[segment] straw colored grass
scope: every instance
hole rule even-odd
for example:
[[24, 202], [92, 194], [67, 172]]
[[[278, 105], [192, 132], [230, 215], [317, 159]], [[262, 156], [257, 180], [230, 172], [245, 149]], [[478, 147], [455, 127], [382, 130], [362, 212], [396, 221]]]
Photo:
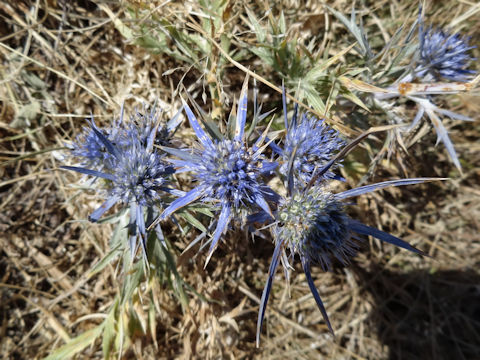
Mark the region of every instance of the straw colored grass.
[[[315, 359], [320, 357], [354, 359], [472, 359], [480, 355], [480, 220], [480, 172], [478, 90], [449, 99], [453, 111], [461, 111], [477, 120], [471, 123], [449, 122], [449, 130], [460, 158], [465, 160], [462, 176], [455, 172], [442, 147], [435, 147], [435, 134], [428, 128], [426, 137], [396, 159], [379, 164], [369, 182], [405, 176], [404, 168], [410, 176], [452, 176], [452, 181], [387, 190], [360, 198], [352, 216], [404, 238], [417, 247], [426, 251], [433, 259], [423, 258], [375, 241], [366, 242], [351, 266], [324, 273], [317, 267], [312, 272], [336, 333], [335, 339], [329, 334], [299, 267], [293, 274], [289, 291], [279, 270], [269, 303], [260, 349], [254, 347], [258, 306], [273, 249], [270, 239], [250, 238], [242, 231], [230, 231], [205, 270], [205, 252], [197, 253], [198, 246], [176, 260], [181, 276], [209, 302], [189, 293], [189, 311], [184, 313], [175, 298], [160, 286], [155, 289], [156, 327], [148, 336], [138, 335], [122, 358], [155, 359], [252, 359]], [[205, 79], [199, 70], [164, 54], [153, 54], [123, 37], [110, 15], [132, 22], [126, 6], [148, 8], [158, 16], [165, 14], [180, 27], [189, 22], [189, 14], [199, 10], [197, 2], [131, 1], [127, 3], [23, 0], [0, 2], [0, 357], [6, 359], [41, 359], [70, 339], [100, 324], [119, 289], [120, 274], [114, 263], [90, 278], [87, 272], [107, 253], [111, 226], [92, 224], [85, 220], [101, 201], [93, 193], [72, 187], [79, 176], [59, 171], [66, 141], [73, 139], [92, 113], [99, 123], [107, 123], [118, 114], [123, 100], [127, 110], [158, 98], [167, 118], [179, 107], [180, 82], [201, 102]], [[269, 6], [276, 15], [282, 8], [291, 26], [291, 34], [303, 38], [324, 32], [325, 40], [320, 46], [334, 54], [347, 46], [345, 30], [314, 0], [299, 7], [296, 0], [272, 4], [265, 2], [239, 2], [231, 5], [239, 15], [231, 17], [233, 41], [254, 42], [254, 37], [244, 22], [243, 6], [248, 6], [261, 18]], [[435, 2], [428, 11], [438, 25], [450, 25], [472, 36], [472, 44], [480, 44], [480, 6], [472, 2]], [[372, 1], [372, 31], [387, 40], [397, 26], [419, 6], [417, 2]], [[219, 83], [225, 103], [232, 102], [245, 76], [235, 63], [226, 61], [225, 77]], [[267, 110], [279, 105], [280, 94], [263, 83], [259, 92]], [[180, 253], [197, 234], [182, 237], [172, 224], [167, 234]], [[77, 355], [79, 359], [102, 359], [100, 340]], [[254, 57], [240, 64], [256, 74], [261, 65]], [[330, 6], [349, 14], [350, 2], [337, 0]], [[278, 86], [278, 75], [262, 73], [262, 77]], [[190, 129], [180, 130], [180, 136], [188, 136]], [[211, 109], [207, 99], [205, 109]]]

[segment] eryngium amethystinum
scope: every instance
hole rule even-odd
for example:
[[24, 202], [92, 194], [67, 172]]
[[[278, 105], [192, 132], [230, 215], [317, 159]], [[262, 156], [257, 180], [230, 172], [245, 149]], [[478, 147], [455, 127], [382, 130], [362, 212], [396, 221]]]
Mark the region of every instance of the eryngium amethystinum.
[[334, 195], [317, 187], [312, 187], [309, 191], [297, 193], [280, 202], [276, 215], [277, 222], [274, 228], [274, 238], [278, 241], [283, 241], [290, 251], [290, 260], [296, 254], [310, 262], [319, 263], [324, 271], [328, 271], [334, 258], [338, 260], [345, 265], [349, 262], [349, 258], [355, 255], [356, 245], [351, 239], [348, 227], [348, 217], [344, 211], [344, 205], [335, 199]]
[[151, 206], [161, 200], [161, 190], [166, 186], [166, 176], [173, 173], [173, 168], [165, 162], [162, 155], [152, 149], [148, 149], [137, 139], [132, 138], [129, 148], [123, 149], [115, 163], [115, 169], [112, 169], [115, 176], [115, 180], [109, 183], [110, 195], [117, 198], [124, 203], [129, 203], [134, 202], [142, 206]]
[[164, 161], [164, 156], [154, 146], [155, 138], [158, 128], [158, 123], [154, 125], [153, 121], [143, 122], [136, 121], [132, 118], [130, 123], [126, 124], [123, 121], [123, 108], [122, 115], [113, 127], [102, 130], [97, 127], [92, 119], [90, 123], [90, 128], [85, 139], [90, 144], [83, 144], [84, 154], [79, 150], [81, 146], [74, 146], [74, 154], [83, 160], [81, 164], [87, 164], [91, 166], [62, 166], [61, 168], [104, 179], [102, 191], [107, 193], [106, 201], [90, 215], [89, 219], [94, 222], [98, 221], [102, 215], [119, 202], [130, 208], [130, 222], [129, 227], [131, 252], [133, 257], [136, 250], [136, 243], [137, 233], [141, 238], [141, 243], [144, 251], [142, 255], [146, 256], [145, 249], [146, 233], [144, 215], [145, 208], [162, 207], [162, 196], [166, 193], [174, 193], [178, 195], [176, 191], [167, 187], [167, 179], [174, 171], [173, 167]]
[[[333, 335], [333, 330], [321, 298], [315, 286], [311, 273], [311, 264], [319, 264], [326, 272], [330, 269], [332, 262], [336, 259], [344, 265], [348, 264], [351, 258], [356, 254], [357, 246], [355, 242], [358, 238], [356, 234], [365, 235], [370, 235], [380, 240], [423, 255], [425, 254], [401, 239], [382, 231], [353, 220], [345, 213], [343, 200], [386, 187], [415, 184], [431, 180], [431, 178], [414, 178], [388, 181], [348, 190], [338, 194], [333, 194], [327, 191], [324, 185], [317, 184], [301, 189], [295, 188], [292, 194], [281, 200], [275, 215], [275, 220], [272, 227], [275, 244], [274, 254], [269, 268], [268, 279], [263, 291], [257, 323], [257, 346], [259, 346], [261, 329], [275, 272], [281, 259], [287, 270], [296, 253], [300, 257], [305, 275], [310, 289], [329, 329]], [[285, 254], [288, 248], [291, 255]]]
[[[101, 170], [105, 168], [109, 169], [113, 166], [114, 156], [109, 152], [107, 150], [105, 146], [93, 129], [93, 119], [91, 119], [88, 126], [83, 127], [81, 134], [77, 136], [72, 145], [72, 150], [71, 155], [80, 159], [81, 165], [92, 169]], [[112, 131], [116, 128], [115, 127], [99, 130], [100, 132], [112, 142], [115, 142], [117, 132]]]
[[[167, 122], [159, 121], [160, 110], [156, 105], [150, 106], [144, 104], [141, 111], [135, 109], [134, 115], [130, 116], [130, 121], [124, 122], [124, 110], [122, 104], [121, 114], [119, 118], [113, 121], [113, 125], [100, 129], [96, 129], [117, 148], [121, 150], [135, 146], [134, 142], [139, 142], [146, 148], [150, 136], [153, 137], [154, 145], [169, 145], [173, 135], [181, 121], [179, 110], [173, 118]], [[89, 122], [89, 126], [84, 127], [81, 134], [77, 136], [71, 147], [72, 150], [71, 155], [80, 159], [82, 167], [86, 167], [97, 170], [114, 170], [115, 164], [114, 160], [115, 158], [107, 149], [94, 129], [93, 118]]]
[[128, 136], [122, 139], [128, 145], [130, 139], [139, 140], [146, 147], [150, 136], [154, 136], [153, 144], [156, 145], [168, 146], [178, 126], [181, 122], [180, 113], [181, 115], [181, 109], [167, 122], [159, 121], [161, 109], [156, 106], [156, 104], [150, 107], [144, 103], [141, 110], [136, 108], [133, 115], [130, 116], [130, 121], [125, 124], [126, 131], [123, 134]]
[[[298, 118], [298, 104], [295, 105], [294, 111], [291, 121], [288, 120], [286, 100], [286, 93], [284, 88], [283, 95], [283, 106], [285, 127], [287, 130], [286, 136], [281, 146], [272, 143], [273, 150], [280, 155], [281, 161], [280, 172], [286, 179], [288, 174], [292, 174], [295, 182], [299, 180], [304, 184], [308, 183], [311, 179], [315, 171], [325, 165], [344, 144], [338, 132], [326, 125], [323, 119], [318, 119], [313, 115], [302, 113], [300, 122]], [[333, 171], [337, 165], [337, 164], [321, 176], [317, 178], [319, 182], [326, 179], [337, 178]], [[290, 168], [293, 170], [289, 173]]]
[[188, 104], [183, 105], [191, 126], [195, 132], [199, 141], [191, 151], [183, 151], [165, 148], [164, 149], [182, 160], [170, 160], [177, 168], [178, 172], [188, 171], [192, 172], [197, 185], [184, 196], [174, 201], [161, 215], [159, 220], [163, 220], [182, 207], [198, 199], [210, 202], [221, 208], [207, 258], [207, 264], [220, 239], [232, 219], [237, 218], [245, 213], [252, 212], [261, 208], [268, 214], [272, 214], [268, 202], [277, 195], [264, 183], [263, 176], [273, 170], [276, 164], [266, 161], [262, 154], [261, 139], [250, 148], [246, 142], [245, 129], [247, 110], [248, 77], [242, 89], [235, 122], [233, 139], [213, 139], [203, 130]]
[[456, 34], [451, 34], [447, 32], [430, 27], [425, 30], [421, 24], [420, 29], [419, 65], [415, 73], [419, 77], [424, 77], [430, 74], [436, 81], [444, 79], [455, 81], [467, 81], [474, 71], [468, 69], [469, 64], [473, 60], [468, 51], [475, 47], [468, 45], [469, 38]]

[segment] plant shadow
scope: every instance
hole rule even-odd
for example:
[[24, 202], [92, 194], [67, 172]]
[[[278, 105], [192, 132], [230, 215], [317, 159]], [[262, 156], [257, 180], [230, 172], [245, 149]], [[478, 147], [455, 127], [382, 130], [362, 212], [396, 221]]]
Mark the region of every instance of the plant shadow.
[[362, 284], [366, 284], [365, 289], [371, 296], [374, 302], [373, 311], [369, 320], [377, 330], [379, 341], [388, 347], [388, 360], [404, 359], [480, 359], [480, 275], [474, 271], [447, 270], [434, 272], [416, 271], [405, 273], [396, 273], [384, 269], [372, 267], [368, 271], [355, 266], [355, 272], [360, 278]]

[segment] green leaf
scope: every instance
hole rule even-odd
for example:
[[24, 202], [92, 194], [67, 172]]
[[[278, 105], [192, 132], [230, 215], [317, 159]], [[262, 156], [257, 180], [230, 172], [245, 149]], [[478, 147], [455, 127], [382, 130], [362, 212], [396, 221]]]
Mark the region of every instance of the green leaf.
[[369, 69], [365, 67], [361, 68], [355, 69], [351, 69], [343, 73], [343, 76], [350, 75], [352, 77], [353, 77], [361, 73], [368, 71]]
[[108, 6], [102, 4], [102, 5], [98, 6], [109, 16], [115, 27], [120, 33], [120, 34], [128, 40], [132, 40], [135, 36], [133, 30], [129, 27], [116, 15], [112, 12]]
[[133, 307], [130, 307], [128, 311], [128, 326], [127, 330], [129, 338], [133, 338], [138, 334], [140, 334], [145, 335], [146, 333], [146, 328], [145, 330], [138, 314], [134, 309]]
[[[38, 76], [33, 73], [24, 71], [26, 72], [22, 72], [22, 78], [32, 87], [39, 91], [43, 90], [47, 87], [46, 86], [45, 82], [38, 77]], [[33, 101], [33, 100], [34, 99], [30, 100]]]
[[92, 329], [88, 330], [76, 337], [72, 339], [64, 345], [57, 349], [51, 354], [43, 360], [64, 360], [69, 358], [81, 351], [85, 348], [93, 343], [100, 335], [104, 327], [104, 323], [103, 323]]
[[212, 50], [210, 42], [201, 35], [195, 34], [191, 34], [193, 35], [189, 35], [190, 39], [199, 47], [200, 51], [204, 53], [205, 54], [210, 54]]
[[114, 343], [114, 339], [117, 335], [116, 326], [116, 316], [118, 304], [118, 297], [117, 299], [111, 308], [109, 313], [107, 317], [104, 322], [104, 327], [102, 343], [102, 347], [104, 358], [108, 359], [110, 355], [112, 347]]
[[126, 208], [124, 208], [119, 211], [118, 212], [108, 216], [105, 216], [100, 219], [95, 223], [99, 224], [110, 224], [117, 223], [127, 211], [128, 209]]
[[360, 46], [360, 52], [363, 56], [367, 55], [369, 47], [366, 42], [366, 38], [364, 35], [363, 29], [359, 28], [356, 22], [355, 14], [355, 10], [353, 8], [350, 20], [345, 17], [344, 15], [328, 6], [326, 6], [331, 13], [339, 20], [340, 20], [349, 31], [355, 38]]
[[256, 55], [268, 65], [272, 67], [274, 66], [275, 62], [272, 56], [272, 55], [271, 51], [267, 48], [260, 45], [259, 45], [255, 47], [250, 47], [249, 50]]
[[324, 103], [318, 94], [315, 90], [316, 89], [311, 89], [311, 91], [306, 91], [305, 89], [305, 94], [308, 102], [315, 110], [321, 113], [325, 113], [326, 108]]
[[192, 211], [201, 213], [209, 217], [213, 217], [214, 215], [212, 212], [210, 207], [199, 205], [190, 205], [186, 207], [188, 208], [187, 209]]
[[327, 99], [325, 107], [325, 114], [329, 113], [332, 106], [336, 104], [336, 100], [340, 91], [340, 88], [334, 77], [332, 76], [333, 79], [331, 79], [332, 84], [331, 86], [330, 93]]
[[145, 34], [140, 36], [136, 38], [134, 43], [137, 45], [142, 47], [153, 51], [158, 53], [165, 52], [163, 51], [167, 46], [166, 37], [163, 33], [159, 33], [157, 34], [158, 38], [148, 35]]
[[157, 337], [157, 322], [156, 317], [157, 319], [157, 313], [155, 307], [154, 302], [152, 301], [149, 306], [148, 315], [148, 323], [149, 331], [150, 335], [154, 342], [155, 346], [157, 345], [156, 341]]
[[115, 248], [119, 245], [125, 245], [125, 239], [126, 239], [128, 235], [128, 231], [127, 227], [129, 220], [129, 213], [126, 208], [125, 210], [120, 212], [121, 216], [119, 216], [119, 219], [114, 231], [110, 240], [109, 245], [111, 249]]
[[94, 266], [90, 271], [88, 275], [89, 279], [91, 277], [106, 267], [114, 258], [122, 253], [122, 252], [121, 248], [122, 244], [119, 244], [113, 249], [96, 264]]
[[188, 298], [185, 292], [184, 287], [184, 282], [182, 278], [178, 272], [173, 257], [169, 251], [166, 247], [162, 246], [163, 251], [166, 258], [169, 270], [173, 273], [175, 282], [175, 286], [174, 290], [178, 297], [184, 310], [188, 308]]
[[343, 49], [335, 55], [323, 62], [319, 64], [314, 67], [306, 74], [305, 79], [308, 83], [309, 82], [313, 83], [326, 74], [326, 70], [331, 66], [337, 62], [341, 57], [347, 53], [353, 48], [355, 44], [351, 44], [351, 45]]
[[286, 34], [286, 27], [287, 29], [285, 18], [283, 11], [282, 11], [280, 16], [279, 23], [280, 33], [282, 34]]
[[246, 8], [247, 15], [250, 21], [250, 24], [253, 29], [259, 43], [264, 43], [266, 39], [267, 35], [267, 33], [261, 25], [257, 19], [254, 14], [250, 9]]
[[356, 104], [364, 109], [369, 112], [371, 112], [370, 111], [366, 105], [353, 93], [349, 91], [342, 93], [342, 96]]
[[133, 265], [131, 270], [126, 276], [125, 280], [124, 285], [121, 292], [121, 305], [125, 304], [126, 302], [130, 300], [134, 292], [140, 284], [144, 274], [143, 267], [143, 263], [144, 262], [140, 261]]
[[182, 210], [184, 211], [177, 212], [176, 214], [181, 217], [185, 219], [188, 223], [198, 229], [202, 232], [206, 232], [207, 230], [203, 224], [198, 220], [189, 212], [186, 210]]
[[10, 124], [11, 127], [17, 129], [23, 129], [31, 126], [31, 121], [35, 119], [39, 114], [41, 110], [41, 106], [39, 102], [32, 98], [28, 104], [22, 105], [16, 113], [15, 118]]

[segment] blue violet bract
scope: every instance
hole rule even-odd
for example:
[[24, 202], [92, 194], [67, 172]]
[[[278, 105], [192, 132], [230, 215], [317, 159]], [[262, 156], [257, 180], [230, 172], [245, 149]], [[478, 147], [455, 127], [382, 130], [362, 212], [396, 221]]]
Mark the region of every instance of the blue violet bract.
[[468, 51], [474, 48], [468, 44], [469, 39], [459, 34], [451, 34], [445, 31], [429, 27], [426, 31], [420, 19], [420, 42], [419, 57], [420, 55], [419, 65], [416, 71], [418, 77], [423, 77], [429, 74], [437, 81], [442, 79], [454, 81], [467, 81], [471, 74], [476, 73], [468, 68], [469, 64], [473, 60]]

